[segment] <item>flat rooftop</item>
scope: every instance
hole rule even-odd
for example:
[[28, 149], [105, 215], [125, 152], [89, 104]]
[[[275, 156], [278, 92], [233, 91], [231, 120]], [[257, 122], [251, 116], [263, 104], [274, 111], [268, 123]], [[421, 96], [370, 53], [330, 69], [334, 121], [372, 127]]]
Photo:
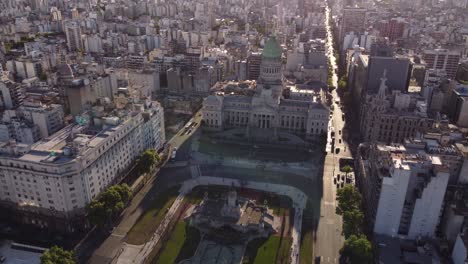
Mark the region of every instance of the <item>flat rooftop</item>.
[[42, 254], [40, 253], [28, 251], [17, 249], [12, 248], [12, 241], [6, 240], [1, 240], [0, 243], [0, 255], [6, 258], [5, 262], [2, 262], [2, 264], [40, 264], [40, 258]]

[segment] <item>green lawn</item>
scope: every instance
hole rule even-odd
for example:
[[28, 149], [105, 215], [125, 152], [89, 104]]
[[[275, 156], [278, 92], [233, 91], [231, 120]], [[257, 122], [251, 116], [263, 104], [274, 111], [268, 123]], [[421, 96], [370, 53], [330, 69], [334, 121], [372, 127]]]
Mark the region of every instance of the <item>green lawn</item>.
[[189, 225], [186, 225], [186, 235], [185, 240], [181, 249], [180, 250], [176, 260], [176, 263], [188, 258], [193, 257], [199, 244], [201, 239], [201, 235], [198, 229]]
[[292, 238], [288, 237], [283, 237], [280, 247], [277, 254], [277, 262], [275, 263], [283, 264], [287, 264], [289, 263], [290, 255], [290, 251], [292, 243]]
[[176, 260], [184, 244], [187, 237], [186, 230], [187, 230], [186, 226], [187, 224], [183, 221], [177, 223], [171, 235], [169, 240], [164, 247], [164, 248], [156, 263], [161, 264], [176, 263]]
[[303, 231], [300, 252], [300, 263], [303, 264], [308, 264], [313, 263], [313, 254], [312, 250], [313, 242], [313, 232], [310, 230], [306, 230], [305, 233]]
[[276, 256], [280, 241], [280, 237], [278, 236], [270, 236], [258, 249], [253, 263], [255, 264], [274, 263], [276, 258]]
[[154, 233], [166, 214], [166, 209], [170, 207], [173, 203], [177, 196], [179, 187], [174, 187], [161, 194], [156, 196], [152, 202], [150, 206], [145, 212], [138, 220], [135, 224], [131, 229], [127, 235], [127, 243], [137, 245], [143, 244], [149, 240]]
[[314, 224], [315, 220], [314, 215], [315, 215], [313, 206], [310, 200], [308, 200], [306, 207], [303, 213], [302, 231], [300, 253], [299, 251], [300, 257], [300, 264], [308, 264], [313, 263], [314, 251], [313, 253], [314, 237], [314, 228], [315, 230]]

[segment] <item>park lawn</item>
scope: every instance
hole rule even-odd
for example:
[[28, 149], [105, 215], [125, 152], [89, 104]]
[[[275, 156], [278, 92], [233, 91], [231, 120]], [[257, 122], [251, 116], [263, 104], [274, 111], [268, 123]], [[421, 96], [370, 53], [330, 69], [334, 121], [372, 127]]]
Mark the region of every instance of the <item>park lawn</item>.
[[186, 226], [187, 224], [183, 221], [177, 223], [172, 233], [163, 250], [156, 263], [161, 264], [172, 263], [176, 263], [176, 260], [185, 242], [187, 236], [186, 231]]
[[306, 231], [302, 234], [302, 238], [300, 250], [300, 263], [303, 264], [308, 264], [313, 263], [313, 254], [312, 250], [313, 242], [313, 234], [312, 230], [303, 230]]
[[313, 263], [314, 251], [313, 253], [314, 239], [314, 231], [316, 227], [314, 225], [315, 219], [314, 217], [316, 208], [312, 203], [310, 199], [307, 202], [306, 208], [303, 212], [302, 232], [301, 241], [301, 245], [299, 253], [300, 255], [300, 264], [306, 264]]
[[275, 262], [276, 256], [280, 241], [280, 237], [278, 236], [270, 236], [258, 249], [255, 259], [253, 263], [256, 264], [273, 263]]
[[281, 241], [281, 244], [277, 254], [277, 262], [275, 263], [282, 264], [288, 264], [290, 259], [290, 251], [292, 243], [292, 238], [288, 237], [283, 237]]
[[179, 252], [178, 257], [177, 255], [176, 263], [177, 263], [183, 260], [193, 257], [199, 244], [201, 240], [201, 234], [199, 230], [198, 229], [187, 224], [185, 232], [186, 232], [185, 239], [185, 241], [183, 241], [183, 245]]
[[135, 224], [131, 229], [127, 235], [127, 243], [136, 245], [140, 245], [146, 243], [152, 236], [163, 219], [166, 213], [166, 209], [171, 207], [178, 194], [178, 187], [170, 189], [165, 192], [160, 194], [155, 197], [150, 206], [145, 212], [138, 220]]

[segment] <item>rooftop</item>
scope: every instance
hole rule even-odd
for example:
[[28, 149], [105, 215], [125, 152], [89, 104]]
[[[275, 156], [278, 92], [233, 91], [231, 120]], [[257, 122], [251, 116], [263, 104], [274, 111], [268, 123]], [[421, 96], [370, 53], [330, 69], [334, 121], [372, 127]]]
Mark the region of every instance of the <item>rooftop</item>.
[[263, 58], [272, 59], [277, 59], [281, 58], [282, 54], [282, 49], [280, 45], [277, 41], [275, 36], [273, 36], [269, 38], [265, 45], [263, 50], [262, 55]]

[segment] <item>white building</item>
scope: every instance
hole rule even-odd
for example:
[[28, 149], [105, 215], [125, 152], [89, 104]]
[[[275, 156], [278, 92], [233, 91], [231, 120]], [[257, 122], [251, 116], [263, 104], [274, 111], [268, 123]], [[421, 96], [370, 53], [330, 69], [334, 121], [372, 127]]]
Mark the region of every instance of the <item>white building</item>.
[[25, 102], [19, 109], [23, 117], [27, 120], [33, 123], [39, 127], [41, 138], [45, 138], [61, 129], [64, 125], [64, 111], [62, 105], [55, 104], [47, 105], [42, 105], [41, 103], [37, 103]]
[[81, 50], [83, 47], [81, 37], [81, 29], [79, 24], [75, 21], [70, 21], [65, 24], [65, 30], [67, 42], [67, 44], [69, 51], [74, 51]]
[[[263, 51], [260, 68], [260, 75], [257, 82], [247, 82], [220, 84], [213, 88], [213, 95], [208, 96], [203, 103], [203, 118], [206, 130], [220, 131], [232, 128], [246, 128], [246, 135], [253, 129], [266, 129], [272, 131], [275, 136], [281, 131], [302, 135], [307, 137], [325, 134], [327, 130], [329, 117], [329, 108], [325, 105], [326, 95], [326, 90], [322, 85], [311, 87], [307, 85], [301, 86], [286, 87], [283, 81], [282, 66], [281, 60], [282, 50], [276, 39], [273, 37], [268, 40]], [[216, 91], [217, 87], [221, 87], [222, 91]]]
[[374, 233], [393, 237], [400, 235], [411, 239], [426, 238], [431, 238], [435, 236], [435, 232], [442, 212], [442, 206], [450, 175], [448, 166], [436, 155], [430, 155], [423, 150], [406, 148], [405, 146], [396, 144], [387, 146], [380, 144], [360, 145], [360, 154], [358, 158], [357, 177], [356, 181], [363, 194], [367, 219], [373, 228]]
[[468, 261], [468, 239], [467, 235], [463, 234], [459, 234], [457, 237], [454, 247], [452, 251], [452, 260], [454, 264], [466, 264]]
[[86, 35], [84, 38], [84, 47], [86, 52], [89, 53], [103, 53], [102, 42], [102, 40], [100, 36], [95, 34], [96, 35]]
[[50, 225], [49, 218], [63, 219], [63, 226], [54, 226], [70, 231], [74, 231], [69, 221], [75, 216], [82, 215], [85, 206], [94, 198], [112, 184], [119, 182], [136, 157], [146, 149], [161, 149], [165, 142], [163, 110], [158, 102], [148, 101], [144, 103], [129, 105], [127, 110], [118, 110], [103, 117], [97, 114], [90, 122], [85, 118], [80, 118], [78, 124], [68, 126], [46, 139], [31, 145], [18, 144], [11, 142], [2, 144], [0, 150], [3, 154], [0, 158], [0, 202], [20, 212], [27, 212], [28, 216], [23, 218], [23, 221], [45, 227]]

